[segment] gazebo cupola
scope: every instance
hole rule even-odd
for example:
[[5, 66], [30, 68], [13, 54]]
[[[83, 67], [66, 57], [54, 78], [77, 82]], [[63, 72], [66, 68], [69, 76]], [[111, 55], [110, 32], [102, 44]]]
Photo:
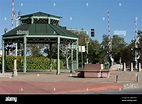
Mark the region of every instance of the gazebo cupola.
[[37, 13], [26, 15], [21, 16], [20, 21], [20, 25], [23, 24], [46, 24], [59, 25], [60, 19], [61, 17], [49, 14], [48, 14], [41, 12], [37, 12]]

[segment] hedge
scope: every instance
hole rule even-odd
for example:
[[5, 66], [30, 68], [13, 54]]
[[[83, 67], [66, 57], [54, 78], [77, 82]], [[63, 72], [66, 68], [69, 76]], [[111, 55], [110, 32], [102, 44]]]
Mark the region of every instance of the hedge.
[[[25, 69], [30, 70], [49, 70], [50, 68], [50, 59], [46, 57], [39, 57], [27, 56], [26, 59], [27, 63], [25, 64], [27, 64], [27, 68]], [[6, 56], [6, 70], [13, 70], [14, 66], [14, 59], [18, 60], [17, 61], [17, 70], [23, 70], [24, 57], [22, 56], [16, 56], [18, 57], [12, 56]], [[57, 69], [57, 59], [52, 59], [52, 67], [53, 71], [55, 69]], [[63, 69], [64, 68], [63, 63], [64, 62], [60, 60], [60, 69]], [[0, 58], [0, 66], [2, 66], [2, 58]]]

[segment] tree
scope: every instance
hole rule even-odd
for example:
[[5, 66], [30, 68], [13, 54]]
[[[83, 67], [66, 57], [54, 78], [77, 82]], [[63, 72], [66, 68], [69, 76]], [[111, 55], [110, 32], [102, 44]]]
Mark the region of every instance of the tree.
[[104, 34], [103, 33], [102, 39], [103, 37], [101, 44], [101, 53], [103, 58], [103, 62], [104, 60], [108, 61], [108, 49], [109, 49], [108, 45], [109, 39], [108, 35]]
[[119, 63], [120, 58], [122, 58], [122, 53], [125, 48], [127, 45], [127, 43], [123, 40], [125, 39], [117, 35], [113, 35], [112, 42], [112, 51], [113, 57], [116, 63]]
[[141, 45], [142, 41], [142, 30], [138, 30], [138, 33], [137, 33], [140, 37], [138, 47], [141, 49], [138, 51], [140, 56], [139, 61], [142, 62], [142, 43]]
[[71, 56], [70, 51], [70, 43], [68, 43], [64, 44], [66, 43], [60, 45], [60, 49], [62, 53], [66, 60], [65, 63], [66, 61], [66, 68], [69, 69], [70, 69], [69, 66], [69, 60]]
[[[127, 45], [127, 44], [124, 40], [124, 38], [120, 37], [117, 35], [113, 35], [112, 40], [112, 56], [115, 62], [118, 63], [119, 63], [119, 59], [123, 57], [122, 56], [123, 51]], [[102, 55], [103, 54], [105, 58], [108, 56], [108, 47], [109, 49], [108, 45], [109, 39], [108, 35], [103, 34], [105, 35], [103, 35], [103, 40], [101, 44], [103, 48], [104, 53], [103, 51]]]
[[41, 53], [41, 48], [43, 48], [43, 44], [28, 44], [28, 47], [27, 45], [28, 49], [27, 47], [29, 54], [33, 56], [43, 56], [42, 51]]
[[125, 62], [127, 66], [129, 66], [131, 61], [133, 61], [134, 50], [133, 52], [132, 48], [134, 47], [134, 43], [133, 42], [129, 44], [122, 50], [121, 58], [122, 56], [122, 62]]
[[97, 41], [99, 40], [94, 40], [90, 39], [89, 48], [89, 59], [91, 63], [102, 63], [103, 53], [102, 55], [101, 44]]
[[[85, 50], [86, 50], [86, 46], [85, 39], [88, 39], [86, 40], [91, 39], [89, 37], [86, 33], [83, 28], [82, 28], [80, 32], [78, 32], [78, 45], [81, 46], [85, 46]], [[86, 55], [86, 51], [82, 53], [80, 51], [78, 55], [79, 56], [78, 58], [79, 60], [79, 64], [80, 62], [81, 64], [82, 60], [84, 64], [86, 61], [86, 57], [87, 59]], [[83, 60], [82, 59], [81, 55], [82, 56], [81, 54], [83, 54]]]
[[[88, 36], [84, 30], [83, 28], [82, 30], [79, 34], [78, 37], [79, 35], [79, 46], [85, 46], [86, 50], [86, 52], [83, 52], [83, 57], [84, 55], [83, 60], [84, 58], [84, 63], [87, 61], [87, 57], [90, 64], [91, 63], [99, 63], [97, 62], [101, 63], [102, 59], [103, 55], [102, 57], [101, 45], [97, 40], [93, 40]], [[81, 63], [81, 51], [79, 54], [79, 60]], [[88, 55], [87, 52], [87, 43], [88, 45]], [[89, 42], [89, 43], [86, 42], [90, 41]]]

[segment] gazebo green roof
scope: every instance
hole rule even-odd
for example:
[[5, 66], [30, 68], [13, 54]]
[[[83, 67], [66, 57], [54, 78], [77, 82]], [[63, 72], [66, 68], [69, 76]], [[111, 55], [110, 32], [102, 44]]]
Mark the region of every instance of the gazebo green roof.
[[75, 38], [79, 37], [68, 30], [67, 31], [64, 27], [56, 25], [46, 24], [24, 24], [22, 25], [21, 25], [11, 30], [3, 35], [3, 37], [8, 37], [21, 36], [22, 34], [19, 35], [18, 33], [17, 35], [17, 31], [27, 31], [29, 32], [28, 36], [29, 35], [44, 36], [42, 35], [47, 36], [52, 36], [52, 35], [56, 36], [60, 36], [71, 37]]
[[58, 16], [45, 13], [41, 12], [37, 12], [35, 13], [24, 15], [22, 15], [21, 18], [29, 17], [27, 18], [29, 18], [33, 16], [43, 16], [50, 17], [61, 18], [63, 17]]
[[[21, 16], [20, 17], [21, 24], [15, 28], [9, 31], [3, 35], [4, 40], [5, 39], [9, 37], [13, 38], [19, 36], [27, 35], [27, 34], [24, 33], [26, 30], [28, 33], [28, 34], [29, 35], [25, 37], [33, 37], [31, 36], [38, 37], [59, 37], [57, 36], [65, 37], [71, 39], [75, 38], [75, 39], [79, 37], [75, 34], [74, 34], [68, 30], [64, 27], [63, 27], [58, 24], [51, 24], [50, 21], [51, 23], [50, 19], [55, 20], [55, 21], [59, 19], [59, 21], [61, 17], [45, 13], [41, 12], [38, 12], [34, 13]], [[34, 18], [35, 19], [41, 18], [38, 20], [41, 20], [43, 19], [43, 22], [45, 18], [47, 19], [47, 18], [49, 19], [48, 22], [44, 22], [45, 23], [39, 21], [38, 23], [34, 22], [35, 20], [32, 19]], [[31, 22], [22, 22], [23, 19], [27, 21], [28, 21], [29, 19], [34, 20]], [[24, 32], [22, 33], [24, 34], [20, 33], [20, 34], [18, 33], [19, 31]]]

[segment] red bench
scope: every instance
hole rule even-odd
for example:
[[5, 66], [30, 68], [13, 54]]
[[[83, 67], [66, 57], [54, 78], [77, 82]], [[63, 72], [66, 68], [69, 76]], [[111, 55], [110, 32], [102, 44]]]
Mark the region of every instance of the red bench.
[[85, 64], [84, 70], [79, 70], [77, 71], [77, 75], [78, 77], [91, 78], [109, 78], [110, 74], [110, 71], [107, 69], [105, 69], [101, 68], [101, 64], [97, 63], [98, 64]]

